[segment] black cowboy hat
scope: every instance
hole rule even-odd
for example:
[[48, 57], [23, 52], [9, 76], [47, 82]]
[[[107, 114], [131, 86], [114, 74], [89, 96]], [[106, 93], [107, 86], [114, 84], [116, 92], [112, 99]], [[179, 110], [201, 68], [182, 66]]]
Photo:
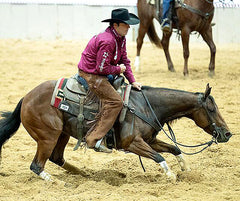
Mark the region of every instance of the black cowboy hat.
[[121, 8], [117, 9], [112, 10], [111, 19], [107, 19], [102, 21], [103, 22], [122, 22], [130, 25], [134, 25], [139, 23], [139, 19], [135, 14], [131, 13], [129, 13], [127, 9]]

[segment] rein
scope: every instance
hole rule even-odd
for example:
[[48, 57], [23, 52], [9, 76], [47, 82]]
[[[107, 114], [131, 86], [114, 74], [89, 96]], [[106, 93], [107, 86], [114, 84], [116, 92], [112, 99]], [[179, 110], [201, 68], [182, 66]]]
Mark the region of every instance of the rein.
[[[214, 143], [218, 144], [217, 143], [217, 135], [215, 138], [215, 136], [208, 142], [197, 145], [185, 145], [177, 142], [176, 139], [175, 135], [169, 123], [167, 123], [168, 128], [171, 136], [168, 135], [159, 121], [149, 101], [147, 97], [144, 93], [142, 89], [141, 91], [145, 100], [153, 115], [159, 126], [163, 131], [168, 138], [178, 147], [181, 152], [187, 155], [192, 155], [197, 154], [201, 152], [212, 145]], [[178, 146], [178, 145], [183, 147], [194, 148], [204, 146], [201, 150], [196, 152], [190, 153], [183, 152]]]
[[[185, 145], [177, 142], [176, 139], [175, 135], [172, 129], [169, 124], [168, 122], [167, 124], [171, 137], [164, 131], [166, 135], [178, 148], [183, 153], [187, 155], [194, 155], [200, 153], [205, 150], [205, 149], [209, 147], [214, 143], [218, 144], [218, 143], [215, 137], [214, 137], [208, 142], [196, 145]], [[190, 153], [185, 152], [180, 149], [179, 147], [180, 146], [190, 148], [194, 148], [203, 146], [206, 145], [205, 147], [204, 147], [200, 150], [196, 152]]]

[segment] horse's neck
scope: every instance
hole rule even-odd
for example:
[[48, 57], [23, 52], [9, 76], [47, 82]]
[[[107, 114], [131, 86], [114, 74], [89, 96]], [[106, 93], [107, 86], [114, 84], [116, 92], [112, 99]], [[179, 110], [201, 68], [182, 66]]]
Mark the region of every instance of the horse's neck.
[[155, 90], [151, 92], [152, 96], [150, 101], [158, 118], [164, 121], [169, 121], [183, 117], [186, 117], [190, 115], [195, 109], [199, 107], [198, 95], [194, 93], [182, 91], [167, 89], [152, 89]]

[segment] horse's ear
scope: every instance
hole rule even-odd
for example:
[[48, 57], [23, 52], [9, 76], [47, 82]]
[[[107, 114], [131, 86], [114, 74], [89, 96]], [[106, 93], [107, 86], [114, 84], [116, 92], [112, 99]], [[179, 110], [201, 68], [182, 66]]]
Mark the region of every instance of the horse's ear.
[[209, 87], [209, 82], [206, 87], [206, 89], [204, 95], [204, 100], [206, 100], [209, 95], [210, 95], [212, 87]]

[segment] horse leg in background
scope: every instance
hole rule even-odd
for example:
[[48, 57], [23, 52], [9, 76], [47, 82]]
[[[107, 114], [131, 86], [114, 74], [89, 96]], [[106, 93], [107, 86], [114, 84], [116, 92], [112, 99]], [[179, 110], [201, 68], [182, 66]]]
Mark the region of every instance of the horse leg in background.
[[56, 145], [55, 146], [53, 151], [50, 157], [49, 158], [50, 161], [56, 164], [61, 167], [64, 165], [65, 161], [63, 157], [65, 148], [69, 140], [70, 136], [67, 135], [62, 133], [59, 137]]
[[188, 70], [188, 66], [189, 50], [189, 36], [191, 31], [190, 31], [189, 27], [186, 26], [185, 25], [181, 31], [181, 35], [183, 48], [184, 66], [184, 70], [183, 72], [184, 76], [187, 76], [189, 74]]
[[135, 65], [135, 71], [139, 71], [140, 69], [140, 53], [142, 46], [144, 37], [148, 29], [148, 26], [145, 25], [141, 23], [141, 22], [140, 20], [140, 25], [138, 30], [137, 45], [137, 54], [135, 60], [134, 67]]
[[215, 72], [215, 59], [216, 51], [216, 47], [213, 41], [212, 32], [212, 28], [210, 24], [209, 27], [205, 32], [200, 33], [205, 42], [207, 43], [210, 49], [211, 55], [209, 66], [209, 76], [214, 76]]
[[176, 177], [174, 173], [172, 173], [165, 160], [161, 155], [154, 150], [143, 140], [141, 136], [137, 135], [129, 145], [128, 147], [124, 148], [124, 150], [129, 151], [138, 155], [141, 156], [152, 159], [153, 160], [157, 163], [160, 164], [161, 167], [168, 178], [169, 179], [175, 182], [176, 181]]
[[164, 51], [168, 66], [168, 70], [172, 72], [175, 72], [174, 66], [172, 61], [171, 58], [169, 51], [169, 44], [170, 38], [172, 34], [172, 32], [170, 33], [163, 33], [162, 42], [161, 40]]
[[69, 140], [70, 136], [66, 134], [62, 133], [58, 139], [58, 141], [49, 159], [52, 162], [56, 164], [66, 170], [74, 174], [78, 174], [81, 173], [81, 170], [78, 168], [70, 164], [64, 160], [64, 156], [63, 158], [65, 148]]
[[165, 152], [173, 154], [176, 158], [182, 171], [190, 171], [190, 169], [187, 164], [182, 155], [181, 152], [176, 146], [168, 144], [164, 142], [157, 139], [153, 139], [155, 140], [150, 143], [152, 144], [149, 144], [155, 151], [160, 152]]

